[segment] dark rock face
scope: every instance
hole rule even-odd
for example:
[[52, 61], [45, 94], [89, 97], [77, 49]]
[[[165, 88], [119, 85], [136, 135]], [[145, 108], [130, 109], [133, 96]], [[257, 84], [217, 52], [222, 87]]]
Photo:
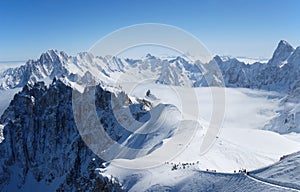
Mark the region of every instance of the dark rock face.
[[[42, 185], [46, 192], [55, 190], [62, 191], [85, 191], [110, 190], [121, 190], [120, 185], [111, 183], [108, 179], [101, 178], [94, 172], [96, 168], [100, 166], [103, 161], [90, 150], [86, 145], [79, 134], [75, 124], [72, 108], [72, 88], [67, 86], [59, 80], [56, 80], [47, 88], [43, 82], [39, 82], [34, 85], [26, 85], [21, 92], [15, 95], [9, 106], [5, 111], [0, 120], [1, 124], [5, 125], [4, 130], [4, 139], [0, 146], [0, 191], [6, 190], [10, 191], [11, 187], [22, 188], [30, 182]], [[100, 92], [104, 93], [104, 90], [99, 88]], [[100, 103], [107, 103], [103, 99]]]

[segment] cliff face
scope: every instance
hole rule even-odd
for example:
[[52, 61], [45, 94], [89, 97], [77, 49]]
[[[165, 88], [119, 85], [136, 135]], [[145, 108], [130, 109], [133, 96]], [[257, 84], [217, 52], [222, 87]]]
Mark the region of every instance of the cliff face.
[[[72, 105], [72, 88], [67, 86], [59, 80], [55, 80], [48, 88], [44, 83], [40, 82], [33, 85], [26, 85], [21, 92], [15, 95], [9, 106], [5, 111], [0, 120], [2, 125], [4, 125], [4, 139], [0, 145], [0, 191], [5, 191], [33, 189], [40, 187], [45, 191], [61, 190], [64, 191], [93, 191], [96, 189], [120, 189], [119, 184], [114, 184], [106, 179], [99, 178], [94, 171], [96, 167], [99, 167], [103, 161], [90, 150], [86, 145], [78, 132], [74, 119]], [[98, 87], [98, 94], [109, 93]], [[103, 97], [102, 104], [106, 105], [107, 101]], [[97, 110], [101, 111], [103, 109], [100, 105]], [[107, 109], [107, 113], [112, 112]]]

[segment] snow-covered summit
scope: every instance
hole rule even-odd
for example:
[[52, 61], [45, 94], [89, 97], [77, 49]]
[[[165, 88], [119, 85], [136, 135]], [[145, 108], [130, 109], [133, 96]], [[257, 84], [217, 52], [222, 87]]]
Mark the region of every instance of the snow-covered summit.
[[272, 57], [269, 61], [269, 64], [275, 66], [279, 67], [280, 66], [284, 65], [290, 56], [291, 56], [295, 49], [286, 41], [285, 40], [281, 40], [278, 45]]
[[56, 50], [49, 50], [46, 52], [41, 54], [40, 58], [36, 60], [28, 60], [25, 64], [15, 68], [10, 68], [0, 73], [0, 90], [19, 88], [27, 84], [33, 84], [39, 81], [44, 81], [48, 84], [51, 83], [53, 78], [56, 77], [58, 78], [63, 77], [68, 79], [73, 82], [77, 83], [81, 81], [84, 76], [86, 72], [92, 73], [94, 77], [98, 77], [98, 80], [102, 79], [105, 80], [105, 74], [104, 69], [100, 66], [104, 66], [105, 59], [96, 58], [92, 55], [88, 53], [79, 53], [76, 57], [72, 57], [68, 56], [65, 52]]
[[41, 54], [40, 59], [38, 60], [40, 60], [42, 64], [47, 63], [62, 63], [68, 59], [68, 55], [64, 52], [63, 51], [59, 51], [55, 49], [56, 50], [49, 50], [46, 52]]
[[227, 87], [241, 87], [257, 89], [262, 89], [283, 92], [285, 93], [294, 91], [290, 88], [294, 87], [295, 89], [294, 83], [299, 79], [300, 69], [299, 67], [300, 61], [299, 53], [300, 49], [299, 47], [295, 49], [288, 43], [283, 40], [279, 42], [278, 46], [274, 52], [273, 57], [269, 60], [267, 64], [258, 62], [251, 64], [246, 64], [243, 62], [239, 61], [235, 58], [227, 58], [225, 59], [219, 56], [216, 56], [215, 59], [221, 69], [224, 80]]

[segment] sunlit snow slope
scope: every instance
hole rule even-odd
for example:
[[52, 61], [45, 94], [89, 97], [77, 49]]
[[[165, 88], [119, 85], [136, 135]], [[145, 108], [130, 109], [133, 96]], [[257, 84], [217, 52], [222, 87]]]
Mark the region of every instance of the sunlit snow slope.
[[[295, 140], [275, 132], [264, 130], [264, 126], [272, 119], [278, 115], [278, 111], [282, 108], [280, 102], [283, 96], [275, 92], [260, 91], [256, 90], [231, 88], [225, 88], [225, 94], [226, 98], [224, 120], [219, 134], [216, 138], [215, 143], [207, 153], [203, 155], [200, 154], [200, 147], [210, 122], [212, 111], [213, 102], [210, 90], [219, 88], [192, 88], [193, 94], [189, 96], [197, 96], [197, 103], [187, 95], [192, 93], [191, 88], [177, 87], [163, 85], [159, 85], [149, 82], [141, 84], [133, 85], [129, 83], [121, 85], [127, 92], [133, 96], [150, 100], [154, 105], [160, 103], [170, 103], [176, 106], [182, 112], [182, 119], [190, 123], [183, 126], [185, 128], [178, 127], [177, 135], [190, 135], [193, 131], [193, 136], [186, 146], [181, 145], [186, 143], [186, 140], [174, 139], [172, 137], [168, 140], [172, 143], [164, 142], [153, 152], [144, 157], [139, 158], [132, 160], [120, 159], [116, 159], [107, 164], [105, 169], [101, 169], [101, 175], [116, 177], [128, 189], [135, 191], [149, 189], [153, 190], [157, 189], [188, 190], [194, 186], [204, 185], [204, 189], [212, 186], [211, 190], [222, 189], [227, 186], [226, 190], [236, 190], [239, 188], [229, 187], [226, 183], [230, 181], [236, 184], [246, 185], [249, 189], [274, 190], [282, 190], [275, 187], [258, 184], [247, 177], [241, 176], [221, 174], [216, 177], [213, 173], [199, 172], [199, 170], [215, 170], [218, 172], [227, 172], [232, 173], [240, 169], [244, 168], [248, 170], [252, 170], [267, 166], [278, 161], [284, 155], [292, 153], [300, 150], [300, 143]], [[154, 163], [157, 167], [145, 170], [135, 170], [127, 169], [128, 167], [145, 168]], [[174, 154], [171, 158], [167, 159], [162, 155], [173, 150]], [[212, 185], [207, 179], [218, 179], [218, 184]], [[195, 114], [195, 110], [184, 110], [183, 105], [188, 109], [198, 108], [198, 113]], [[144, 96], [148, 89], [152, 94], [149, 96]], [[176, 164], [178, 170], [171, 171], [172, 167]], [[199, 181], [202, 176], [205, 181]]]
[[[198, 103], [193, 103], [194, 100], [189, 98], [189, 95], [184, 95], [184, 93], [191, 94], [190, 88], [176, 87], [153, 84], [149, 82], [148, 84], [133, 86], [124, 83], [123, 87], [134, 96], [141, 97], [145, 97], [145, 93], [149, 89], [155, 98], [152, 103], [170, 103], [176, 106], [183, 111], [182, 118], [186, 120], [196, 120], [200, 125], [187, 149], [173, 160], [175, 162], [180, 162], [184, 161], [193, 162], [200, 160], [199, 168], [204, 169], [208, 168], [220, 171], [231, 172], [236, 169], [242, 168], [255, 169], [268, 165], [279, 160], [281, 156], [300, 150], [300, 143], [272, 131], [263, 130], [265, 125], [273, 118], [278, 115], [277, 112], [281, 109], [280, 102], [282, 96], [274, 92], [259, 91], [247, 89], [241, 89], [225, 88], [225, 109], [224, 120], [219, 134], [215, 144], [208, 153], [203, 156], [199, 155], [199, 148], [201, 145], [202, 139], [210, 122], [212, 111], [213, 102], [210, 88], [194, 88], [195, 94]], [[198, 107], [198, 112], [195, 116], [195, 110], [183, 110], [183, 105], [188, 109], [193, 109]]]

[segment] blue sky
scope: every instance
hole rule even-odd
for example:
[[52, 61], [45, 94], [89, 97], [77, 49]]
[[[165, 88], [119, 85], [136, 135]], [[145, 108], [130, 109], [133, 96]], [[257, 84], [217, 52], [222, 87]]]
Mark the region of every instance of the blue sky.
[[87, 50], [100, 38], [113, 31], [125, 26], [142, 23], [162, 23], [177, 26], [191, 33], [200, 39], [212, 52], [225, 55], [257, 57], [270, 57], [279, 40], [285, 39], [294, 46], [300, 46], [300, 0], [209, 0], [205, 1], [173, 0], [122, 0], [118, 1], [112, 0], [95, 1], [91, 0], [74, 0], [70, 1], [56, 0], [0, 0], [0, 60], [12, 60], [35, 59], [43, 52], [49, 49], [56, 49], [63, 50], [70, 55]]

